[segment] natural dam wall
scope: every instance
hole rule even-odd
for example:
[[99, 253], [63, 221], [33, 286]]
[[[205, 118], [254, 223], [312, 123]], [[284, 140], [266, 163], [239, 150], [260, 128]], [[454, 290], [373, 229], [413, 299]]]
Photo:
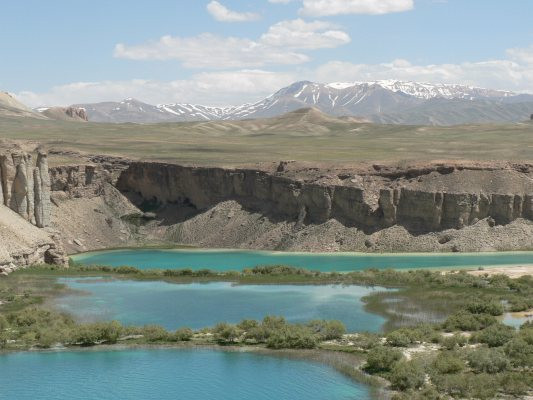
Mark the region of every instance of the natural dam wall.
[[58, 233], [63, 247], [70, 252], [134, 245], [159, 244], [186, 244], [195, 246], [300, 251], [367, 251], [371, 252], [524, 250], [533, 248], [533, 168], [531, 164], [495, 163], [439, 163], [413, 166], [361, 165], [353, 167], [321, 166], [290, 162], [273, 163], [241, 168], [200, 167], [151, 162], [140, 162], [101, 156], [87, 156], [80, 165], [65, 165], [50, 168], [51, 227]]
[[276, 171], [265, 171], [254, 169], [230, 169], [203, 167], [188, 167], [170, 164], [134, 162], [120, 174], [116, 186], [122, 193], [136, 193], [146, 202], [192, 206], [198, 210], [206, 210], [224, 201], [233, 200], [248, 210], [262, 213], [274, 220], [296, 221], [301, 224], [322, 224], [333, 218], [346, 226], [352, 226], [370, 233], [397, 225], [401, 226], [414, 233], [423, 233], [463, 228], [484, 219], [495, 225], [506, 225], [518, 219], [533, 220], [533, 182], [531, 165], [509, 166], [497, 168], [443, 166], [421, 169], [418, 173], [411, 171], [414, 177], [409, 177], [409, 172], [395, 176], [384, 171], [361, 171], [351, 174], [345, 172], [326, 175], [319, 170], [284, 171], [281, 163]]

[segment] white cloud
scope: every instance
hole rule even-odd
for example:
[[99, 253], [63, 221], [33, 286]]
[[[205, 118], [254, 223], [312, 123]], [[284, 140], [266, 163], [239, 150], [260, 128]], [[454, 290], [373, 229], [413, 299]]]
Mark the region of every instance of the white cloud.
[[317, 21], [308, 23], [300, 19], [289, 21], [283, 21], [272, 26], [259, 40], [231, 37], [223, 37], [207, 33], [192, 37], [181, 37], [163, 36], [158, 40], [131, 46], [120, 43], [115, 46], [114, 57], [135, 60], [166, 60], [175, 59], [180, 60], [185, 67], [192, 68], [212, 68], [217, 69], [240, 68], [255, 68], [267, 65], [292, 65], [304, 63], [310, 60], [307, 55], [293, 51], [297, 49], [304, 50], [335, 47], [348, 43], [350, 39], [349, 35], [342, 31], [333, 29], [331, 24]]
[[461, 84], [496, 89], [533, 92], [533, 69], [530, 65], [512, 60], [493, 60], [477, 62], [467, 62], [459, 64], [442, 64], [414, 65], [405, 60], [400, 59], [388, 63], [372, 64], [360, 64], [337, 61], [329, 62], [319, 67], [314, 73], [313, 78], [318, 81], [324, 82], [339, 81], [369, 81], [383, 79], [395, 79], [416, 81], [420, 82]]
[[211, 1], [206, 7], [208, 12], [218, 21], [227, 22], [242, 22], [258, 20], [261, 16], [259, 14], [250, 12], [239, 12], [233, 11], [229, 9], [218, 1]]
[[533, 45], [526, 48], [515, 48], [507, 50], [507, 54], [509, 55], [511, 59], [515, 60], [518, 62], [522, 62], [529, 65], [533, 66]]
[[328, 16], [346, 14], [355, 14], [378, 15], [399, 12], [407, 11], [414, 8], [414, 0], [303, 0], [303, 6], [299, 11], [301, 15], [308, 16]]
[[261, 36], [261, 43], [277, 47], [285, 47], [293, 49], [305, 49], [332, 48], [349, 43], [351, 40], [349, 35], [342, 31], [334, 29], [334, 25], [330, 23], [321, 21], [307, 22], [301, 19], [283, 21], [278, 23], [270, 27], [267, 33]]
[[259, 67], [270, 64], [287, 65], [303, 63], [309, 61], [308, 56], [278, 47], [268, 46], [249, 39], [230, 37], [223, 37], [207, 33], [198, 36], [185, 38], [168, 36], [163, 36], [158, 40], [139, 45], [129, 46], [122, 44], [117, 44], [114, 53], [114, 57], [135, 60], [166, 60], [175, 59], [180, 60], [185, 67], [192, 68], [213, 68], [218, 69]]
[[131, 97], [152, 104], [180, 102], [219, 106], [230, 105], [256, 101], [297, 80], [296, 74], [290, 73], [277, 73], [260, 70], [239, 70], [235, 71], [207, 72], [197, 74], [186, 80], [162, 81], [138, 79], [123, 81], [80, 82], [53, 87], [49, 92], [38, 93], [27, 91], [17, 93], [16, 97], [22, 102], [30, 107], [51, 106], [65, 106], [78, 103], [88, 103], [106, 101], [117, 101]]

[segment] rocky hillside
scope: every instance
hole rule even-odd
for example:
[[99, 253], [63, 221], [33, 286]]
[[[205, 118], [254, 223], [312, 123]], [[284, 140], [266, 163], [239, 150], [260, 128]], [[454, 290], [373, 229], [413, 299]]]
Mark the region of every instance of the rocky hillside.
[[67, 107], [53, 107], [51, 108], [44, 108], [38, 110], [42, 115], [50, 119], [64, 121], [69, 121], [88, 122], [88, 117], [85, 108]]
[[28, 117], [40, 119], [45, 119], [45, 117], [40, 115], [24, 105], [17, 100], [7, 92], [0, 92], [0, 116], [15, 117]]
[[84, 109], [72, 107], [62, 107], [42, 108], [37, 110], [33, 110], [21, 103], [14, 97], [8, 93], [4, 92], [0, 92], [0, 117], [22, 117], [41, 120], [78, 121], [82, 121], [86, 122], [88, 120], [87, 115]]

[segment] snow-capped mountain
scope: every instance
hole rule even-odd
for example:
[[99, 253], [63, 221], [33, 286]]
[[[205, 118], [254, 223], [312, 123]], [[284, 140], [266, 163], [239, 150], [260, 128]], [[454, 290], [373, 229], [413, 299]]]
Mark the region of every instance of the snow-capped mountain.
[[75, 105], [86, 109], [90, 121], [99, 122], [131, 122], [142, 123], [247, 119], [275, 117], [294, 110], [312, 106], [325, 113], [336, 116], [354, 116], [381, 123], [448, 125], [464, 123], [507, 122], [526, 120], [533, 111], [533, 95], [516, 94], [512, 92], [448, 84], [434, 84], [389, 80], [383, 81], [321, 84], [305, 81], [295, 83], [256, 103], [227, 107], [214, 107], [182, 103], [151, 105], [132, 99], [127, 99], [121, 102], [112, 102]]

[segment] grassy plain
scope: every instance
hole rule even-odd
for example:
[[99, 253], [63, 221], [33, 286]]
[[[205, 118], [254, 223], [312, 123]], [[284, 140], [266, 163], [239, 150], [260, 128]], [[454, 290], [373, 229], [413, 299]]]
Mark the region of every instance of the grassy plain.
[[[0, 137], [41, 142], [54, 149], [79, 151], [94, 154], [118, 155], [138, 159], [167, 161], [183, 163], [232, 166], [261, 162], [289, 160], [337, 163], [356, 163], [364, 161], [383, 162], [446, 160], [533, 160], [533, 123], [497, 125], [471, 125], [447, 127], [430, 127], [368, 124], [322, 116], [291, 113], [283, 117], [261, 120], [213, 122], [147, 124], [100, 124], [4, 117], [0, 117]], [[62, 156], [52, 161], [59, 163], [72, 161], [67, 157]]]

